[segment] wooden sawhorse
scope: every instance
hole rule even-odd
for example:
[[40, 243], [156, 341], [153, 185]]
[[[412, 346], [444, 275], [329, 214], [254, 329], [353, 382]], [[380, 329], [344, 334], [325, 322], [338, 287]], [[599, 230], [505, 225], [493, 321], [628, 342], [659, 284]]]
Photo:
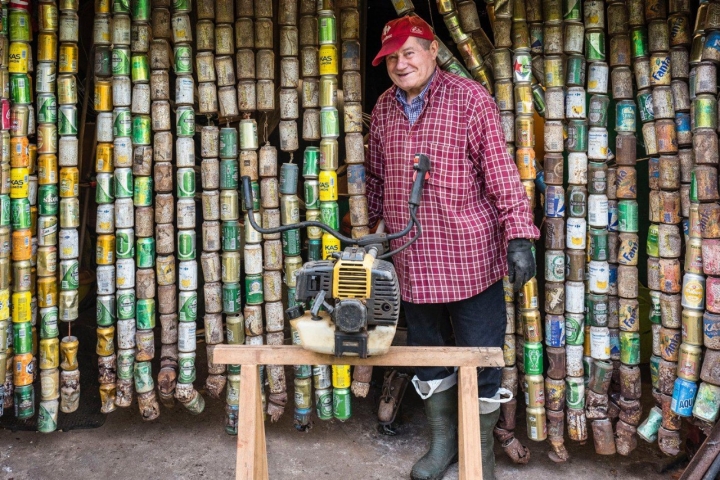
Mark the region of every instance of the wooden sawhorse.
[[237, 442], [236, 480], [268, 480], [268, 468], [264, 421], [257, 365], [354, 365], [411, 367], [416, 366], [458, 366], [459, 438], [459, 480], [482, 480], [479, 406], [476, 367], [504, 367], [502, 350], [498, 348], [464, 347], [391, 347], [387, 354], [363, 359], [356, 357], [337, 357], [308, 351], [299, 346], [274, 346], [218, 345], [214, 353], [214, 363], [242, 365], [239, 401], [239, 413], [238, 424], [243, 427]]

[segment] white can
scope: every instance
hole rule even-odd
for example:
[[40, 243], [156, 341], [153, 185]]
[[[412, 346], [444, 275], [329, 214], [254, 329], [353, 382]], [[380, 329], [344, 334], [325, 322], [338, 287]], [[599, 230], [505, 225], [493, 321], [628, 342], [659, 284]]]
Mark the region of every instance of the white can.
[[116, 284], [118, 289], [127, 289], [135, 287], [135, 262], [133, 258], [116, 259]]
[[604, 62], [593, 62], [588, 65], [588, 84], [587, 93], [607, 94], [608, 90], [608, 81], [609, 71], [608, 64]]
[[62, 167], [65, 166], [78, 166], [78, 138], [74, 136], [61, 136], [58, 143], [59, 144], [58, 153], [58, 165]]
[[153, 101], [151, 107], [152, 126], [153, 132], [170, 131], [172, 126], [170, 108], [170, 103], [167, 101], [162, 100], [162, 101]]
[[183, 198], [178, 200], [176, 205], [177, 211], [177, 227], [180, 229], [195, 229], [195, 203], [194, 199]]
[[115, 230], [115, 213], [114, 204], [101, 204], [97, 206], [96, 233], [105, 233], [112, 234]]
[[132, 84], [130, 81], [130, 77], [113, 77], [113, 107], [129, 107], [132, 103]]
[[580, 345], [566, 345], [566, 375], [572, 377], [583, 377], [584, 373], [583, 358], [584, 346]]
[[705, 277], [702, 275], [690, 273], [685, 273], [683, 278], [682, 297], [682, 306], [686, 308], [703, 310], [705, 301]]
[[566, 248], [573, 249], [585, 250], [586, 246], [587, 224], [585, 218], [569, 217], [566, 223]]
[[133, 167], [133, 150], [132, 139], [129, 137], [118, 137], [113, 140], [114, 149], [113, 150], [113, 160], [115, 168], [129, 167]]
[[176, 141], [176, 165], [178, 168], [191, 167], [195, 167], [195, 150], [194, 139], [191, 137], [178, 137]]
[[78, 317], [79, 294], [78, 290], [60, 291], [59, 298], [59, 318], [61, 321], [68, 322], [76, 320]]
[[99, 295], [110, 295], [115, 293], [116, 283], [116, 270], [114, 265], [103, 265], [97, 267], [96, 273], [97, 293]]
[[247, 275], [253, 275], [262, 274], [263, 268], [263, 257], [262, 246], [259, 244], [246, 244], [244, 248], [244, 270]]
[[220, 220], [220, 200], [219, 191], [215, 190], [211, 190], [209, 191], [203, 191], [202, 195], [203, 215], [203, 219], [206, 221]]
[[196, 322], [178, 322], [178, 351], [185, 353], [194, 352], [196, 349]]
[[136, 83], [133, 87], [132, 91], [131, 114], [144, 114], [146, 115], [150, 114], [150, 84], [144, 84]]
[[192, 76], [184, 75], [176, 78], [175, 99], [176, 105], [193, 105], [194, 100], [195, 84]]
[[60, 260], [79, 258], [79, 246], [78, 229], [61, 229], [59, 235], [59, 245], [60, 249], [59, 256]]
[[112, 112], [99, 112], [96, 117], [96, 138], [97, 142], [113, 142], [113, 128]]
[[198, 112], [204, 114], [210, 114], [217, 113], [218, 107], [217, 89], [215, 83], [208, 82], [198, 84]]
[[37, 206], [38, 180], [37, 175], [30, 175], [28, 178], [28, 200], [31, 206]]
[[562, 87], [552, 87], [546, 89], [545, 95], [546, 101], [546, 114], [545, 118], [548, 120], [563, 120], [565, 116], [565, 89]]
[[606, 195], [602, 194], [590, 194], [588, 197], [588, 224], [592, 227], [607, 227], [608, 223], [608, 199]]
[[568, 154], [568, 183], [575, 185], [587, 185], [587, 173], [588, 161], [587, 154], [583, 152], [572, 152]]
[[219, 115], [224, 118], [239, 115], [237, 91], [236, 91], [235, 87], [229, 86], [224, 87], [220, 87], [217, 92], [218, 98], [217, 104], [218, 102]]
[[129, 15], [119, 14], [113, 14], [113, 23], [112, 42], [115, 46], [126, 45], [130, 45], [131, 41], [131, 21]]
[[128, 228], [134, 228], [134, 221], [133, 198], [120, 198], [115, 200], [114, 206], [115, 208], [115, 223], [117, 229]]
[[586, 93], [584, 87], [569, 87], [565, 96], [566, 112], [566, 119], [585, 119], [587, 116]]
[[604, 261], [590, 261], [588, 265], [588, 275], [589, 279], [588, 283], [590, 292], [600, 294], [608, 293], [609, 287], [609, 274], [610, 270], [608, 262]]
[[610, 360], [610, 338], [609, 329], [606, 327], [590, 327], [590, 354], [593, 359], [600, 360]]
[[189, 261], [179, 262], [178, 272], [179, 286], [179, 290], [184, 291], [193, 291], [197, 290], [197, 276], [198, 266], [195, 260]]
[[598, 160], [606, 160], [608, 153], [608, 133], [606, 128], [598, 127], [590, 127], [588, 134], [588, 158]]
[[117, 343], [119, 349], [130, 349], [135, 347], [136, 321], [135, 319], [123, 319], [117, 321]]
[[185, 14], [174, 14], [171, 19], [173, 35], [173, 43], [192, 43], [192, 28], [189, 15]]
[[67, 42], [78, 43], [79, 39], [79, 18], [77, 12], [73, 11], [62, 11], [59, 18], [59, 33], [58, 38], [60, 42]]
[[40, 216], [38, 219], [38, 236], [37, 234], [38, 242], [38, 246], [42, 247], [45, 246], [56, 246], [58, 241], [58, 218], [55, 216]]
[[565, 286], [565, 311], [571, 313], [585, 313], [585, 286], [583, 282], [566, 281]]

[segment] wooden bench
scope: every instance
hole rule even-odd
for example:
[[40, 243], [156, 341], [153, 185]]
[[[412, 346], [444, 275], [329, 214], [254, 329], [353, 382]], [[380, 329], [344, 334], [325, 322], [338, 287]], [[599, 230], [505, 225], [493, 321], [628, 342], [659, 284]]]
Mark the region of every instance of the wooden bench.
[[459, 480], [482, 480], [478, 387], [476, 371], [477, 367], [504, 367], [503, 357], [501, 348], [461, 347], [391, 347], [387, 354], [365, 359], [354, 357], [338, 357], [320, 354], [303, 349], [299, 346], [273, 346], [217, 345], [214, 355], [214, 362], [221, 364], [238, 364], [242, 366], [239, 400], [239, 413], [238, 424], [242, 426], [242, 431], [237, 437], [236, 479], [247, 480], [268, 480], [268, 468], [265, 431], [258, 371], [257, 365], [353, 365], [409, 367], [418, 366], [458, 366], [459, 440]]

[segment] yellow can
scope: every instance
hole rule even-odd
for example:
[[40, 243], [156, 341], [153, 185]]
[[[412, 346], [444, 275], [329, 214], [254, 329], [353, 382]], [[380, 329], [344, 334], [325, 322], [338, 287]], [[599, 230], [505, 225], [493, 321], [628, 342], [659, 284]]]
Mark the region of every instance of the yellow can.
[[337, 238], [327, 232], [322, 235], [322, 255], [323, 260], [331, 258], [334, 253], [339, 253], [341, 250], [341, 243]]
[[15, 199], [28, 198], [29, 190], [29, 168], [11, 168], [10, 173], [10, 198]]
[[95, 13], [98, 14], [106, 14], [110, 13], [111, 6], [112, 0], [95, 0]]
[[58, 165], [57, 156], [53, 154], [43, 154], [38, 157], [37, 166], [38, 164], [38, 184], [41, 185], [56, 184], [58, 180]]
[[11, 289], [8, 288], [0, 290], [0, 321], [6, 320], [10, 318], [10, 290]]
[[57, 44], [58, 40], [57, 35], [53, 32], [43, 32], [38, 35], [38, 48], [37, 61], [42, 62], [57, 62]]
[[32, 292], [28, 291], [23, 291], [21, 292], [14, 292], [12, 295], [12, 322], [17, 323], [30, 322], [32, 315], [31, 316], [32, 309], [31, 305], [32, 301]]
[[318, 177], [319, 187], [319, 195], [320, 201], [338, 201], [337, 173], [334, 170], [321, 170]]
[[338, 75], [337, 46], [330, 44], [325, 45], [321, 45], [319, 49], [319, 72], [321, 76], [326, 75]]
[[38, 307], [42, 308], [58, 306], [58, 294], [57, 281], [55, 277], [42, 277], [37, 280], [37, 295]]
[[113, 153], [114, 147], [112, 143], [98, 143], [96, 151], [96, 172], [101, 173], [113, 173]]
[[15, 168], [26, 167], [30, 167], [29, 141], [27, 136], [22, 136], [18, 137], [12, 137], [10, 140], [10, 159], [11, 167]]
[[39, 3], [38, 8], [38, 18], [39, 30], [44, 32], [48, 31], [53, 32], [58, 30], [58, 7], [53, 3]]
[[99, 265], [112, 265], [115, 261], [115, 235], [109, 234], [104, 235], [100, 235], [97, 237], [96, 258], [96, 263]]
[[350, 388], [351, 382], [350, 365], [332, 365], [332, 384], [334, 388]]
[[114, 352], [114, 344], [113, 340], [114, 336], [115, 328], [113, 325], [108, 327], [100, 328], [97, 329], [97, 340], [96, 353], [101, 356], [111, 356]]
[[58, 97], [57, 101], [58, 105], [69, 105], [76, 104], [78, 100], [77, 93], [77, 83], [74, 75], [61, 75], [57, 77], [57, 87]]
[[99, 112], [110, 112], [113, 110], [112, 95], [112, 85], [111, 81], [99, 80], [95, 82], [95, 86], [94, 109]]
[[60, 169], [60, 177], [59, 196], [62, 198], [78, 197], [79, 193], [79, 171], [77, 167], [64, 167]]
[[63, 74], [65, 73], [70, 74], [78, 74], [78, 45], [75, 43], [64, 43], [60, 45], [60, 53], [59, 58], [58, 73]]
[[11, 42], [9, 47], [8, 68], [9, 73], [15, 73], [24, 74], [28, 73], [28, 63], [30, 56], [29, 44], [24, 42]]
[[36, 144], [29, 144], [28, 150], [29, 156], [29, 162], [30, 162], [29, 166], [31, 175], [36, 173], [38, 149]]
[[59, 367], [59, 339], [57, 337], [51, 338], [41, 339], [39, 343], [39, 368], [42, 370], [47, 370], [57, 368]]
[[[31, 229], [31, 233], [34, 238], [38, 237], [37, 236], [37, 227], [38, 211], [38, 207], [35, 205], [31, 205], [30, 208]], [[33, 257], [35, 254], [37, 250], [33, 249]]]

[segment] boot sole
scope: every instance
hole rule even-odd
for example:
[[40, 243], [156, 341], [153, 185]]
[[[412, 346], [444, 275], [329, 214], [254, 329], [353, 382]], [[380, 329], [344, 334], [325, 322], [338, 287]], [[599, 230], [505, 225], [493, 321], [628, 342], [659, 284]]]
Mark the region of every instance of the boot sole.
[[442, 480], [442, 479], [449, 468], [451, 466], [458, 462], [458, 454], [455, 454], [451, 460], [448, 464], [438, 475], [431, 477], [418, 477], [411, 475], [411, 480]]

